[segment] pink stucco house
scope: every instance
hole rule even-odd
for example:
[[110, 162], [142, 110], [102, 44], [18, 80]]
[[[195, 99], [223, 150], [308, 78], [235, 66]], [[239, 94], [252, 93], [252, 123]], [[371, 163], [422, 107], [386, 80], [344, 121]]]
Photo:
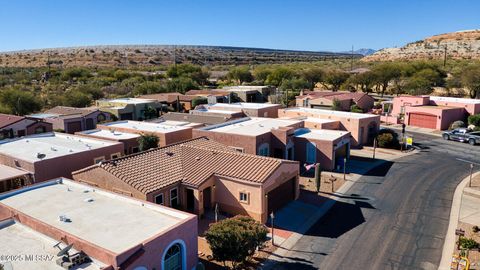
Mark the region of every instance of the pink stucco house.
[[0, 114], [0, 139], [11, 138], [16, 137], [20, 137], [28, 135], [43, 133], [52, 131], [52, 124], [41, 120], [27, 117], [7, 114]]
[[303, 91], [300, 95], [296, 97], [296, 107], [302, 107], [324, 109], [331, 109], [334, 101], [337, 101], [339, 105], [339, 110], [344, 111], [350, 111], [352, 105], [356, 105], [365, 112], [369, 111], [374, 105], [374, 98], [365, 93], [359, 92], [348, 92], [318, 91]]
[[241, 214], [250, 216], [261, 222], [266, 222], [268, 214], [279, 209], [299, 196], [299, 185], [298, 181], [299, 167], [298, 162], [240, 153], [226, 146], [204, 137], [177, 143], [164, 147], [153, 149], [133, 155], [115, 159], [82, 169], [73, 173], [74, 180], [143, 200], [187, 211], [202, 216], [209, 211], [213, 211], [217, 204], [220, 211], [233, 215]]
[[57, 131], [61, 131], [72, 134], [76, 132], [85, 130], [94, 129], [98, 123], [99, 123], [111, 120], [110, 114], [105, 112], [101, 112], [98, 108], [93, 107], [87, 108], [81, 108], [61, 106], [57, 106], [42, 113], [34, 114], [28, 116], [32, 118], [40, 119], [53, 125], [53, 129]]
[[[304, 119], [278, 119], [249, 117], [227, 122], [221, 124], [204, 127], [193, 131], [193, 137], [199, 137], [204, 136], [229, 146], [237, 151], [245, 153], [299, 161], [303, 163], [320, 163], [323, 169], [328, 170], [332, 170], [336, 168], [341, 158], [348, 157], [350, 148], [350, 133], [345, 131], [308, 129], [309, 124], [306, 129]], [[330, 123], [315, 123], [324, 127]]]
[[[44, 133], [24, 137], [4, 140], [0, 141], [0, 164], [5, 165], [0, 168], [0, 183], [0, 192], [21, 186], [40, 182], [59, 177], [71, 177], [71, 172], [89, 166], [102, 161], [122, 156], [123, 154], [123, 144], [118, 142], [82, 137], [69, 134], [59, 133]], [[2, 177], [9, 174], [12, 177]]]
[[158, 146], [164, 146], [192, 138], [192, 129], [203, 125], [199, 123], [193, 123], [181, 121], [171, 121], [153, 122], [139, 121], [125, 120], [123, 121], [119, 121], [102, 124], [97, 126], [98, 129], [107, 130], [114, 132], [144, 134], [153, 134], [159, 138]]
[[382, 120], [386, 122], [393, 123], [403, 122], [407, 125], [440, 130], [448, 129], [452, 122], [459, 120], [465, 121], [468, 115], [480, 114], [480, 100], [460, 98], [429, 96], [400, 96], [394, 98], [392, 102], [392, 108], [388, 116], [382, 116]]
[[[197, 219], [194, 215], [108, 191], [63, 178], [59, 178], [6, 193], [0, 194], [0, 238], [2, 242], [0, 249], [1, 256], [32, 256], [31, 260], [25, 257], [8, 261], [2, 260], [3, 265], [7, 263], [14, 269], [59, 269], [113, 270], [117, 269], [134, 270], [157, 269], [177, 269], [192, 270], [196, 268], [198, 255], [197, 232]], [[58, 255], [60, 250], [71, 247], [64, 255]]]
[[346, 112], [302, 107], [295, 107], [293, 108], [280, 109], [278, 113], [280, 118], [306, 118], [305, 123], [310, 127], [318, 125], [322, 122], [329, 121], [331, 126], [336, 129], [350, 132], [351, 138], [351, 146], [360, 146], [369, 143], [378, 132], [380, 124], [380, 116], [371, 114]]

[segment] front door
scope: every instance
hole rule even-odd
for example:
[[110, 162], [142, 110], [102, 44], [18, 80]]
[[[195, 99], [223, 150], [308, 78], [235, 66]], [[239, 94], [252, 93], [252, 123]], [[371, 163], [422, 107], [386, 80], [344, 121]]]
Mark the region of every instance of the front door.
[[192, 189], [186, 189], [186, 203], [187, 211], [190, 212], [194, 212], [195, 201], [194, 192]]
[[211, 208], [211, 187], [209, 187], [203, 190], [203, 206], [205, 210], [207, 210]]

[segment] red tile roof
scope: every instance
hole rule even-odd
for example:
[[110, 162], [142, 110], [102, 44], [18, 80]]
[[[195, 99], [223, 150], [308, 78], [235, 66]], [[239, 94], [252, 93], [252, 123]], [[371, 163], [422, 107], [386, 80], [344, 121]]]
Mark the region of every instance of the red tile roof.
[[73, 173], [78, 174], [88, 170], [100, 168], [117, 177], [141, 192], [147, 194], [179, 182], [196, 187], [214, 175], [229, 177], [256, 183], [262, 183], [267, 180], [272, 173], [284, 163], [295, 163], [297, 162], [240, 153], [224, 145], [203, 137], [147, 151], [105, 162], [99, 165], [95, 165]]
[[0, 114], [0, 128], [3, 128], [15, 123], [19, 121], [24, 119], [26, 117], [13, 115], [5, 114]]

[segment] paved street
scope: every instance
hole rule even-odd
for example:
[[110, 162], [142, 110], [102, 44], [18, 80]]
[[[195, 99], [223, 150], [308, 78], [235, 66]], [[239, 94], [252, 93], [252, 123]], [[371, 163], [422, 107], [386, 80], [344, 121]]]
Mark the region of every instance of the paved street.
[[456, 186], [469, 172], [469, 164], [455, 159], [459, 158], [480, 163], [480, 146], [472, 147], [467, 144], [445, 141], [440, 138], [421, 134], [413, 134], [416, 142], [422, 148], [421, 153], [399, 159], [394, 164], [386, 163], [361, 178], [337, 204], [304, 235], [284, 258], [275, 258], [280, 262], [273, 268], [281, 269], [437, 269], [441, 256], [443, 242], [448, 225], [452, 197]]

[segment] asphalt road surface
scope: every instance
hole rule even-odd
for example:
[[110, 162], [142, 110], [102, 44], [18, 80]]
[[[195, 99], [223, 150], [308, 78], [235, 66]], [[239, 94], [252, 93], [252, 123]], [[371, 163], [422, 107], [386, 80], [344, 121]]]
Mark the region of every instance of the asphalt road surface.
[[480, 144], [474, 147], [457, 142], [445, 141], [441, 138], [413, 133], [416, 144], [423, 149], [419, 153], [399, 159], [392, 163], [388, 162], [368, 173], [359, 180], [338, 203], [302, 237], [284, 258], [275, 258], [278, 262], [273, 269], [358, 269], [362, 270], [375, 269], [437, 269], [441, 258], [443, 244], [449, 221], [450, 210], [454, 191], [458, 183], [469, 174], [470, 164], [456, 158], [480, 163]]

